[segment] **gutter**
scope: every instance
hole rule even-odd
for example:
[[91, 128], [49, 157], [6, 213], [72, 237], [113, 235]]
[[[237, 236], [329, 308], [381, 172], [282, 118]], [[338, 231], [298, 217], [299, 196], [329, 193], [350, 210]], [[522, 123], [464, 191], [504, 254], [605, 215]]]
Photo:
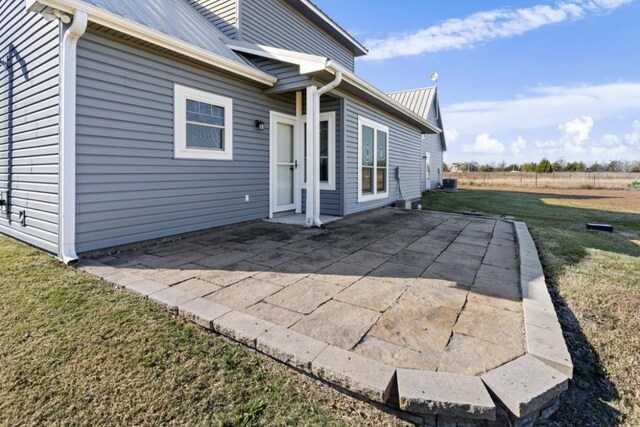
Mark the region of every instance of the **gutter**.
[[365, 81], [359, 78], [334, 61], [329, 59], [326, 68], [327, 71], [335, 75], [342, 73], [344, 81], [354, 86], [383, 103], [384, 103], [392, 107], [400, 113], [415, 122], [428, 129], [433, 133], [440, 134], [443, 130], [432, 124], [416, 113], [412, 111], [396, 101], [386, 94]]
[[88, 16], [88, 20], [96, 24], [104, 26], [172, 51], [172, 52], [184, 55], [238, 76], [269, 86], [274, 86], [278, 78], [254, 68], [213, 53], [205, 49], [198, 47], [174, 37], [131, 20], [79, 0], [26, 0], [26, 6], [29, 11], [37, 12], [46, 7], [70, 14], [75, 14], [76, 11], [83, 11]]
[[77, 42], [86, 30], [88, 22], [88, 14], [82, 11], [75, 10], [71, 24], [64, 33], [61, 49], [60, 74], [60, 132], [59, 157], [59, 256], [65, 264], [69, 264], [78, 260], [75, 247], [76, 180], [76, 64]]

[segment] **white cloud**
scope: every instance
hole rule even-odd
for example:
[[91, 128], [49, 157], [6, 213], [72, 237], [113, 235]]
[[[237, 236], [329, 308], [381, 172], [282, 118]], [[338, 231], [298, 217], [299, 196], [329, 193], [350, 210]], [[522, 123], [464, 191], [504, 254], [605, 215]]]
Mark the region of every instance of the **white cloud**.
[[482, 133], [477, 136], [474, 144], [468, 145], [463, 145], [463, 151], [468, 153], [487, 154], [499, 154], [504, 152], [505, 148], [503, 144], [496, 139], [491, 137], [488, 133]]
[[587, 114], [595, 121], [623, 116], [640, 110], [640, 82], [636, 82], [599, 85], [541, 87], [530, 89], [523, 95], [510, 99], [495, 101], [478, 101], [459, 103], [443, 108], [443, 114], [449, 126], [456, 129], [461, 135], [476, 135], [483, 132], [492, 133], [511, 131], [518, 132], [557, 126], [559, 122], [569, 121]]
[[456, 141], [458, 139], [459, 135], [458, 131], [455, 129], [449, 129], [445, 131], [445, 136], [447, 141], [452, 143]]
[[619, 159], [621, 155], [625, 154], [627, 151], [627, 146], [623, 145], [619, 145], [616, 147], [611, 147], [613, 148], [598, 146], [594, 146], [590, 148], [590, 152], [595, 155], [605, 160]]
[[582, 116], [566, 123], [559, 125], [559, 129], [563, 132], [567, 143], [571, 143], [573, 145], [581, 145], [588, 140], [594, 125], [594, 122], [592, 118], [588, 116]]
[[526, 141], [523, 137], [519, 136], [518, 136], [517, 140], [511, 143], [511, 153], [517, 156], [521, 154], [525, 151], [527, 145]]
[[640, 144], [640, 120], [634, 120], [633, 125], [632, 123], [633, 128], [632, 132], [625, 135], [625, 139], [629, 144], [633, 145]]
[[586, 15], [610, 11], [635, 0], [573, 0], [558, 2], [552, 5], [541, 4], [525, 8], [511, 9], [507, 8], [478, 12], [461, 19], [449, 19], [440, 24], [425, 28], [409, 34], [397, 35], [382, 39], [372, 39], [365, 42], [370, 49], [369, 55], [364, 59], [387, 59], [395, 57], [418, 55], [424, 53], [469, 48], [491, 40], [513, 37], [544, 26], [582, 18]]
[[609, 146], [614, 146], [619, 145], [621, 141], [619, 137], [617, 135], [611, 134], [605, 134], [602, 139], [602, 145]]

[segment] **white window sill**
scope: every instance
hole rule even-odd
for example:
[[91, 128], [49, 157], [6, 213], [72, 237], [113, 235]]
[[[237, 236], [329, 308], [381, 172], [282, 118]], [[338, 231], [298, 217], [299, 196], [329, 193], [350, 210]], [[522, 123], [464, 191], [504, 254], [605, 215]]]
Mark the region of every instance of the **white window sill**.
[[189, 149], [185, 150], [174, 150], [174, 159], [199, 160], [224, 160], [229, 161], [233, 160], [233, 156], [231, 152], [225, 151], [212, 151], [206, 150]]

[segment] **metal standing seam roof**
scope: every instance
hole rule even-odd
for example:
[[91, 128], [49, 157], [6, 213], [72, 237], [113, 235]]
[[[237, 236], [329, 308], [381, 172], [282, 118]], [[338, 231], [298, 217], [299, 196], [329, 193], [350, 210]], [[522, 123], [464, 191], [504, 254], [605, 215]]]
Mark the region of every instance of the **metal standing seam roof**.
[[83, 0], [84, 2], [105, 10], [166, 34], [185, 42], [241, 64], [247, 66], [246, 62], [226, 45], [225, 41], [226, 37], [222, 33], [194, 8], [185, 1], [167, 0]]
[[424, 118], [427, 119], [436, 94], [436, 86], [417, 89], [403, 91], [390, 93], [387, 95], [407, 108]]

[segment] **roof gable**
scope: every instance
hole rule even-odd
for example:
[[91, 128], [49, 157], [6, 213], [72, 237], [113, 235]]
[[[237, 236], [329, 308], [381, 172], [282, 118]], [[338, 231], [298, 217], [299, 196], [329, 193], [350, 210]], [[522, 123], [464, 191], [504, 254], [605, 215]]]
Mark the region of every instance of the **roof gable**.
[[428, 119], [431, 108], [438, 108], [435, 106], [436, 90], [436, 86], [390, 93], [388, 95], [397, 102], [424, 118]]

